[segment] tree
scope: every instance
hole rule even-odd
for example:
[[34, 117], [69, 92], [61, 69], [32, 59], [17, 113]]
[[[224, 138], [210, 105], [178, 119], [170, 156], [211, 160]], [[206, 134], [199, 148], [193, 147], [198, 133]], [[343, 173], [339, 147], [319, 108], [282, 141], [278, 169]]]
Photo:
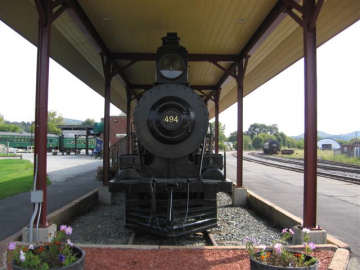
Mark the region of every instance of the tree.
[[[243, 134], [243, 149], [246, 150], [252, 150], [252, 141], [250, 136], [245, 134]], [[237, 131], [235, 131], [231, 133], [227, 139], [227, 141], [232, 142], [234, 146], [235, 149], [237, 149]]]
[[[56, 126], [61, 125], [63, 124], [63, 117], [59, 115], [56, 114], [58, 113], [54, 111], [50, 111], [49, 113], [48, 111], [48, 133], [60, 135], [61, 133], [61, 129]], [[30, 132], [34, 133], [35, 131], [34, 127], [36, 123], [32, 123], [30, 130]]]
[[56, 126], [63, 124], [63, 117], [59, 115], [54, 111], [50, 111], [49, 113], [48, 111], [48, 133], [51, 133], [59, 135], [61, 134], [61, 129]]
[[82, 126], [94, 126], [95, 122], [95, 120], [93, 119], [88, 119], [90, 118], [86, 119], [86, 120], [82, 122]]
[[261, 149], [263, 146], [264, 142], [262, 138], [263, 137], [257, 136], [255, 136], [252, 141], [252, 144], [255, 149]]
[[235, 131], [231, 133], [227, 139], [227, 141], [234, 143], [238, 142], [237, 141], [237, 131]]
[[286, 137], [286, 146], [289, 148], [293, 148], [297, 147], [297, 142], [294, 138], [288, 137]]
[[296, 148], [300, 149], [304, 149], [304, 139], [298, 139], [300, 140], [296, 140]]
[[336, 140], [340, 145], [349, 144], [349, 141], [341, 139], [336, 139]]
[[243, 135], [243, 149], [246, 150], [252, 150], [252, 142], [251, 137], [247, 135]]
[[253, 139], [256, 136], [260, 134], [266, 134], [273, 135], [279, 133], [279, 130], [276, 124], [268, 125], [257, 123], [255, 123], [251, 125], [246, 133], [248, 135]]
[[17, 132], [21, 132], [22, 130], [19, 126], [12, 124], [6, 121], [5, 120], [3, 116], [1, 114], [0, 117], [0, 131]]
[[274, 134], [273, 134], [278, 142], [279, 142], [281, 146], [286, 146], [287, 140], [288, 137], [282, 132], [278, 132]]

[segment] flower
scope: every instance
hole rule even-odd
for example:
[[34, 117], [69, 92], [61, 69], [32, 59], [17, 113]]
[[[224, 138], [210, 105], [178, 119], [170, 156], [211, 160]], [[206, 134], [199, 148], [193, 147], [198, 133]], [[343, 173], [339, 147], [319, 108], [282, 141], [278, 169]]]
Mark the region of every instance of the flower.
[[247, 237], [243, 240], [246, 241], [246, 248], [251, 259], [259, 262], [263, 262], [268, 265], [274, 266], [289, 267], [297, 266], [301, 267], [305, 267], [316, 264], [317, 262], [316, 258], [308, 255], [316, 248], [314, 243], [310, 242], [310, 236], [307, 234], [311, 231], [306, 228], [303, 229], [304, 235], [303, 235], [305, 244], [304, 247], [304, 253], [295, 252], [287, 249], [286, 245], [288, 244], [294, 234], [293, 230], [289, 228], [285, 228], [281, 230], [281, 238], [273, 243], [269, 249], [266, 249], [266, 246], [262, 245], [255, 247], [254, 244], [254, 240]]
[[16, 243], [14, 242], [10, 242], [8, 246], [8, 249], [11, 250], [15, 250], [16, 246]]
[[36, 252], [40, 254], [41, 253], [45, 250], [43, 246], [40, 246], [40, 247], [36, 249]]
[[62, 264], [64, 262], [66, 257], [62, 254], [59, 254], [59, 259]]
[[72, 227], [65, 225], [61, 225], [59, 231], [53, 234], [53, 238], [50, 243], [40, 244], [35, 246], [31, 244], [27, 246], [16, 246], [16, 243], [14, 242], [9, 243], [9, 250], [11, 250], [14, 257], [15, 258], [14, 265], [21, 266], [31, 266], [30, 269], [43, 269], [42, 265], [48, 265], [48, 269], [57, 269], [60, 265], [67, 266], [72, 264], [79, 259], [79, 254], [72, 248], [73, 244], [70, 240], [68, 236], [72, 234]]
[[73, 244], [70, 239], [67, 239], [66, 243], [71, 247], [73, 247]]
[[21, 250], [20, 249], [20, 254], [19, 258], [21, 262], [24, 262], [26, 258], [25, 255], [25, 253]]
[[274, 246], [274, 249], [277, 254], [280, 254], [282, 250], [282, 244], [278, 243], [277, 242]]
[[311, 242], [308, 244], [308, 245], [311, 250], [317, 249], [316, 248], [316, 247], [315, 243]]
[[68, 226], [65, 230], [66, 235], [71, 235], [72, 233], [72, 227]]

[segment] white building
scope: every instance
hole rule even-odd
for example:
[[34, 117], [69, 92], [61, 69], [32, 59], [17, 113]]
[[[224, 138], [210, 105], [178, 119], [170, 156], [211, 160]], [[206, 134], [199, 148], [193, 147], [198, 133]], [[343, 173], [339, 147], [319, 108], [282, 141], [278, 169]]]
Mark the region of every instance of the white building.
[[336, 150], [341, 148], [341, 145], [339, 143], [332, 139], [322, 139], [317, 142], [317, 144], [318, 148], [322, 150]]

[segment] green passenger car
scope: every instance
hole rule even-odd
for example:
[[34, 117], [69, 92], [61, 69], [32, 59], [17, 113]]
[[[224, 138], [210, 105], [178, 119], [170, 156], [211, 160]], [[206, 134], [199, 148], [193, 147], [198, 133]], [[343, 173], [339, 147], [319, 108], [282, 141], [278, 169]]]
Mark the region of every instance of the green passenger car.
[[[30, 133], [24, 133], [4, 132], [0, 132], [0, 144], [14, 148], [25, 149], [30, 148], [28, 147], [33, 147], [34, 143], [34, 134]], [[58, 135], [48, 134], [47, 139], [47, 146], [48, 150], [57, 149], [59, 146], [59, 139]]]

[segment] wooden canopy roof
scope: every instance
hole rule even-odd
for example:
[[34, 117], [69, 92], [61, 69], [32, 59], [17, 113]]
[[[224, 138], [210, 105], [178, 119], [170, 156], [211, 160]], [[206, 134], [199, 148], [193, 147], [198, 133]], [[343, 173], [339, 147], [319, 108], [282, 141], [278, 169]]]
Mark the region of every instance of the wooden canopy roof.
[[[288, 0], [258, 0], [254, 1], [242, 0], [229, 0], [225, 1], [213, 0], [160, 0], [154, 1], [132, 0], [67, 0], [66, 10], [55, 20], [52, 30], [51, 57], [98, 93], [104, 96], [104, 76], [100, 52], [105, 53], [112, 57], [119, 67], [126, 67], [112, 80], [111, 102], [126, 113], [126, 86], [133, 89], [134, 93], [141, 93], [142, 89], [153, 83], [155, 74], [155, 63], [152, 55], [161, 44], [161, 38], [168, 32], [177, 32], [181, 43], [193, 57], [189, 65], [190, 84], [203, 89], [221, 87], [220, 112], [237, 101], [236, 81], [228, 76], [224, 76], [224, 70], [210, 62], [211, 59], [226, 69], [230, 67], [232, 61], [241, 55], [250, 55], [244, 81], [244, 97], [303, 56], [302, 28], [284, 11], [290, 7]], [[317, 24], [317, 45], [320, 45], [356, 21], [360, 18], [360, 0], [324, 0]], [[38, 15], [34, 0], [1, 0], [0, 5], [0, 19], [32, 43], [37, 45]], [[209, 102], [210, 115], [213, 115], [213, 103]], [[8, 52], [14, 54], [15, 58], [21, 65], [21, 59], [16, 59], [16, 52]], [[294, 14], [298, 14], [295, 7]]]

